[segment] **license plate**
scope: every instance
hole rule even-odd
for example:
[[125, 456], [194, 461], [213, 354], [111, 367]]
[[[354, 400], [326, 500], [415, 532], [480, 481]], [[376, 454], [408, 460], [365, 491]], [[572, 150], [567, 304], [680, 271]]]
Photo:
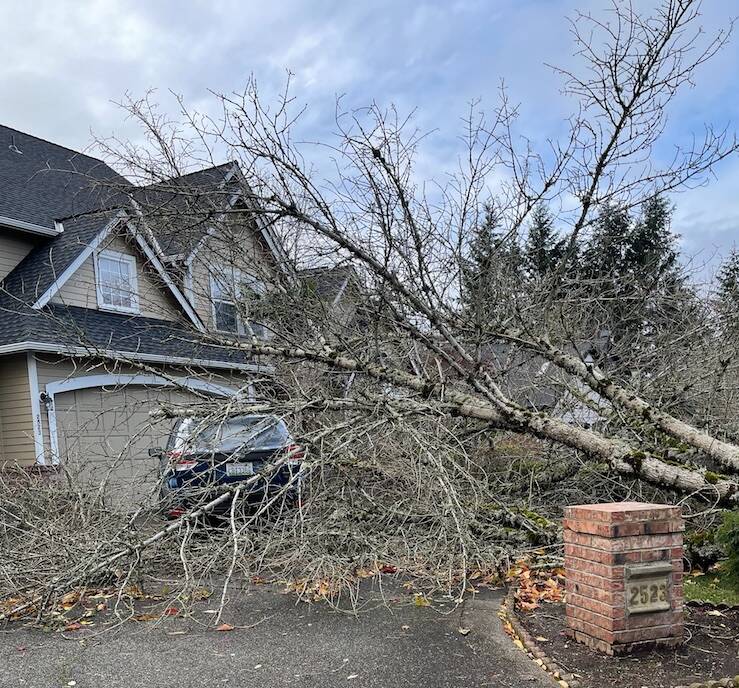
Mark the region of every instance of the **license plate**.
[[252, 462], [245, 462], [243, 463], [230, 463], [226, 464], [226, 472], [227, 476], [246, 476], [253, 475], [254, 471]]

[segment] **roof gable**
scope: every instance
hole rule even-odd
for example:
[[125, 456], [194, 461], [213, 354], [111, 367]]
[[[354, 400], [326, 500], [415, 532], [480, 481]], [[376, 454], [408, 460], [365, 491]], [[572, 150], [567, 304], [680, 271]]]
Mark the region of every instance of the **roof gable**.
[[2, 284], [5, 294], [13, 299], [34, 305], [43, 298], [46, 304], [55, 284], [63, 284], [76, 270], [76, 264], [82, 254], [91, 249], [96, 239], [107, 227], [111, 227], [122, 218], [119, 210], [91, 213], [66, 220], [64, 232], [34, 248], [7, 276]]
[[[42, 309], [91, 254], [102, 239], [119, 223], [124, 224], [194, 325], [203, 330], [202, 322], [160, 261], [163, 256], [185, 258], [193, 255], [218, 220], [239, 201], [246, 183], [235, 163], [226, 163], [145, 187], [136, 187], [100, 160], [10, 128], [0, 125], [0, 223], [50, 237], [31, 251], [3, 280], [0, 309], [21, 305]], [[255, 216], [256, 232], [266, 243], [278, 268], [292, 276], [291, 266], [279, 242], [260, 216]], [[165, 221], [158, 220], [152, 209], [158, 210]], [[138, 222], [138, 229], [131, 224], [132, 218]], [[173, 259], [170, 267], [177, 268]]]
[[131, 195], [143, 219], [155, 237], [163, 255], [170, 256], [189, 256], [231, 205], [233, 197], [239, 191], [237, 186], [229, 185], [233, 163], [227, 163], [132, 190]]
[[65, 221], [65, 231], [32, 251], [7, 277], [3, 283], [4, 293], [0, 305], [10, 306], [12, 302], [25, 304], [35, 309], [44, 308], [116, 227], [124, 227], [131, 235], [141, 251], [196, 328], [203, 330], [203, 325], [191, 305], [182, 294], [154, 252], [131, 223], [127, 214], [123, 210], [92, 213]]

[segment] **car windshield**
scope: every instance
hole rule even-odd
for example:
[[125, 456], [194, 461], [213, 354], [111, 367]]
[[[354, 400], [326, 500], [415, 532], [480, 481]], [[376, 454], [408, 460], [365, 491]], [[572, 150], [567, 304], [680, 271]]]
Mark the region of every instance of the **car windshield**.
[[289, 433], [284, 421], [274, 416], [260, 416], [251, 415], [233, 417], [205, 426], [202, 420], [190, 418], [183, 420], [174, 433], [176, 448], [188, 452], [228, 452], [243, 449], [277, 449], [290, 443]]

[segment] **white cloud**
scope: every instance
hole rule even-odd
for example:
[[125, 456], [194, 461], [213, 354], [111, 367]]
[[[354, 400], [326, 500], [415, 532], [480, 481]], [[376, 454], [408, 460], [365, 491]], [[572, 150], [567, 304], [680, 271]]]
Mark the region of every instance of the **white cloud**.
[[[437, 130], [426, 142], [421, 161], [423, 177], [437, 175], [455, 164], [466, 103], [481, 96], [485, 107], [494, 106], [499, 79], [506, 77], [513, 101], [522, 102], [520, 124], [537, 145], [559, 132], [569, 104], [558, 92], [561, 84], [543, 62], [570, 63], [572, 49], [564, 17], [575, 8], [602, 7], [601, 0], [435, 0], [360, 0], [350, 3], [321, 0], [260, 3], [237, 0], [79, 0], [73, 3], [44, 0], [23, 3], [0, 0], [0, 22], [7, 28], [0, 49], [0, 122], [81, 149], [90, 142], [90, 131], [136, 135], [111, 101], [120, 99], [125, 91], [138, 95], [155, 86], [165, 102], [170, 88], [201, 108], [208, 108], [207, 89], [238, 91], [252, 72], [268, 95], [282, 86], [286, 68], [294, 71], [297, 100], [311, 106], [302, 128], [309, 138], [322, 138], [334, 131], [334, 95], [346, 93], [345, 106], [351, 108], [377, 100], [382, 106], [394, 102], [403, 113], [419, 107], [414, 121], [422, 131]], [[677, 197], [676, 229], [684, 234], [685, 250], [730, 245], [739, 224], [739, 167], [729, 164], [718, 169], [718, 183]], [[739, 95], [735, 86], [739, 55], [731, 46], [711, 67], [701, 71], [699, 85], [678, 101], [671, 132], [680, 136], [709, 120], [739, 120]], [[705, 3], [705, 23], [709, 28], [722, 22], [726, 3]]]

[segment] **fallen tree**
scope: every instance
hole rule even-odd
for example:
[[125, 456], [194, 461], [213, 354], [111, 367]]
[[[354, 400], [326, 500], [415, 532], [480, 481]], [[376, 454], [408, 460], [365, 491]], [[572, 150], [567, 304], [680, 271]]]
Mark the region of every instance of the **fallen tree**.
[[[320, 314], [298, 332], [284, 310], [270, 321], [275, 340], [268, 346], [212, 336], [213, 342], [253, 353], [292, 359], [303, 358], [453, 402], [454, 413], [566, 445], [609, 463], [612, 469], [689, 492], [706, 491], [727, 502], [737, 489], [731, 475], [721, 476], [709, 465], [713, 460], [732, 475], [739, 468], [739, 447], [652, 403], [570, 347], [567, 342], [593, 339], [593, 331], [571, 332], [563, 324], [574, 310], [566, 294], [578, 281], [567, 282], [566, 268], [580, 236], [592, 227], [598, 210], [611, 203], [623, 209], [703, 181], [715, 165], [738, 150], [734, 137], [708, 127], [702, 144], [679, 152], [662, 168], [654, 155], [672, 99], [728, 40], [728, 30], [704, 40], [698, 23], [700, 3], [689, 0], [669, 0], [651, 17], [615, 1], [610, 9], [613, 23], [579, 15], [572, 28], [582, 62], [580, 71], [563, 71], [567, 92], [577, 99], [577, 115], [571, 118], [568, 138], [547, 154], [537, 154], [516, 140], [515, 113], [504, 94], [491, 122], [473, 109], [467, 121], [466, 152], [450, 182], [431, 194], [421, 193], [413, 172], [420, 138], [403, 118], [375, 107], [338, 117], [339, 139], [329, 146], [341, 162], [339, 179], [318, 182], [292, 134], [293, 120], [288, 96], [273, 110], [263, 106], [252, 83], [241, 97], [218, 95], [223, 121], [216, 128], [193, 113], [186, 119], [203, 159], [224, 146], [246, 172], [239, 187], [259, 222], [303, 234], [295, 248], [304, 262], [315, 252], [334, 252], [355, 267], [363, 282], [361, 318], [373, 334], [370, 357], [389, 357], [416, 345], [443, 367], [445, 379], [407, 374], [407, 360], [395, 360], [396, 366], [376, 366], [360, 353], [360, 332], [340, 332]], [[478, 325], [459, 306], [470, 233], [478, 221], [489, 177], [499, 173], [503, 179], [495, 191], [499, 220], [507, 236], [516, 236], [539, 201], [575, 197], [577, 206], [560, 214], [566, 249], [550, 280], [536, 291], [531, 284], [511, 283], [499, 296], [515, 304], [515, 309]], [[512, 400], [480, 359], [479, 343], [499, 341], [534, 352], [558, 368], [576, 392], [583, 383], [602, 399], [686, 446], [697, 449], [709, 463], [702, 468], [670, 464], [624, 437], [609, 437], [571, 424], [543, 409], [531, 410]], [[100, 142], [104, 150], [128, 173], [152, 175], [151, 154], [137, 156], [135, 147]], [[152, 132], [169, 126], [153, 117], [149, 102], [128, 102], [128, 111]], [[163, 166], [157, 177], [182, 171], [166, 168], [166, 161], [183, 160], [182, 150], [169, 150], [164, 142], [176, 140], [161, 130], [155, 140]], [[144, 222], [162, 224], [161, 206], [146, 208], [138, 201]], [[287, 308], [302, 309], [300, 290], [286, 297]], [[193, 192], [183, 187], [178, 193], [186, 197]]]
[[[328, 258], [347, 272], [340, 289], [327, 300], [295, 273], [258, 298], [235, 287], [230, 300], [241, 322], [263, 326], [269, 334], [191, 331], [187, 337], [275, 365], [276, 381], [259, 386], [257, 403], [203, 401], [202, 406], [165, 409], [165, 414], [223, 418], [242, 412], [269, 412], [291, 420], [311, 449], [311, 503], [263, 527], [231, 515], [229, 530], [215, 537], [214, 553], [204, 553], [191, 538], [191, 524], [214, 505], [211, 499], [150, 536], [119, 542], [101, 552], [86, 544], [82, 569], [16, 587], [32, 590], [24, 610], [71, 586], [108, 575], [123, 560], [134, 569], [149, 548], [170, 565], [180, 559], [188, 581], [196, 558], [203, 572], [241, 567], [250, 574], [279, 570], [306, 580], [356, 580], [361, 571], [404, 570], [451, 591], [464, 590], [469, 572], [489, 572], [527, 549], [550, 546], [557, 538], [552, 518], [565, 500], [589, 501], [632, 498], [680, 500], [697, 513], [736, 505], [739, 483], [739, 448], [727, 425], [738, 410], [733, 398], [705, 424], [704, 403], [726, 379], [737, 380], [735, 347], [707, 319], [687, 327], [679, 312], [691, 313], [701, 294], [686, 287], [663, 294], [658, 283], [639, 286], [647, 312], [661, 315], [660, 326], [626, 327], [599, 292], [613, 287], [613, 279], [583, 277], [570, 266], [583, 238], [592, 233], [604, 208], [626, 209], [704, 181], [738, 147], [734, 136], [708, 127], [703, 141], [660, 164], [658, 146], [672, 99], [728, 40], [727, 30], [707, 39], [699, 26], [699, 1], [663, 0], [652, 16], [642, 16], [627, 3], [613, 2], [609, 21], [582, 15], [572, 24], [580, 68], [564, 74], [567, 91], [576, 100], [567, 136], [539, 153], [517, 133], [516, 111], [505, 94], [489, 119], [474, 104], [466, 120], [465, 145], [456, 173], [425, 186], [415, 167], [424, 137], [391, 107], [339, 113], [337, 138], [325, 144], [335, 159], [336, 177], [318, 178], [305, 145], [298, 144], [289, 91], [273, 109], [261, 102], [254, 82], [240, 95], [218, 95], [219, 121], [186, 111], [181, 124], [162, 119], [148, 101], [128, 101], [125, 109], [149, 131], [149, 147], [107, 140], [97, 142], [108, 158], [133, 180], [157, 187], [155, 198], [127, 185], [105, 189], [128, 199], [135, 230], [148, 239], [203, 229], [225, 238], [211, 268], [245, 265], [249, 259], [230, 227], [239, 222], [279, 232], [302, 267], [324, 266]], [[541, 202], [554, 206], [562, 246], [552, 270], [536, 279], [516, 267], [516, 243]], [[491, 202], [501, 234], [492, 242], [484, 273], [491, 290], [473, 294], [465, 277], [471, 257], [472, 241]], [[210, 189], [170, 182], [197, 163], [220, 163], [224, 154], [236, 162], [229, 180]], [[161, 256], [178, 278], [185, 256]], [[80, 340], [89, 357], [106, 360], [104, 349]], [[211, 299], [209, 287], [189, 286], [196, 299]], [[166, 538], [177, 538], [180, 548], [156, 549]], [[19, 554], [28, 543], [27, 532], [14, 542]], [[592, 412], [585, 423], [572, 409]]]

